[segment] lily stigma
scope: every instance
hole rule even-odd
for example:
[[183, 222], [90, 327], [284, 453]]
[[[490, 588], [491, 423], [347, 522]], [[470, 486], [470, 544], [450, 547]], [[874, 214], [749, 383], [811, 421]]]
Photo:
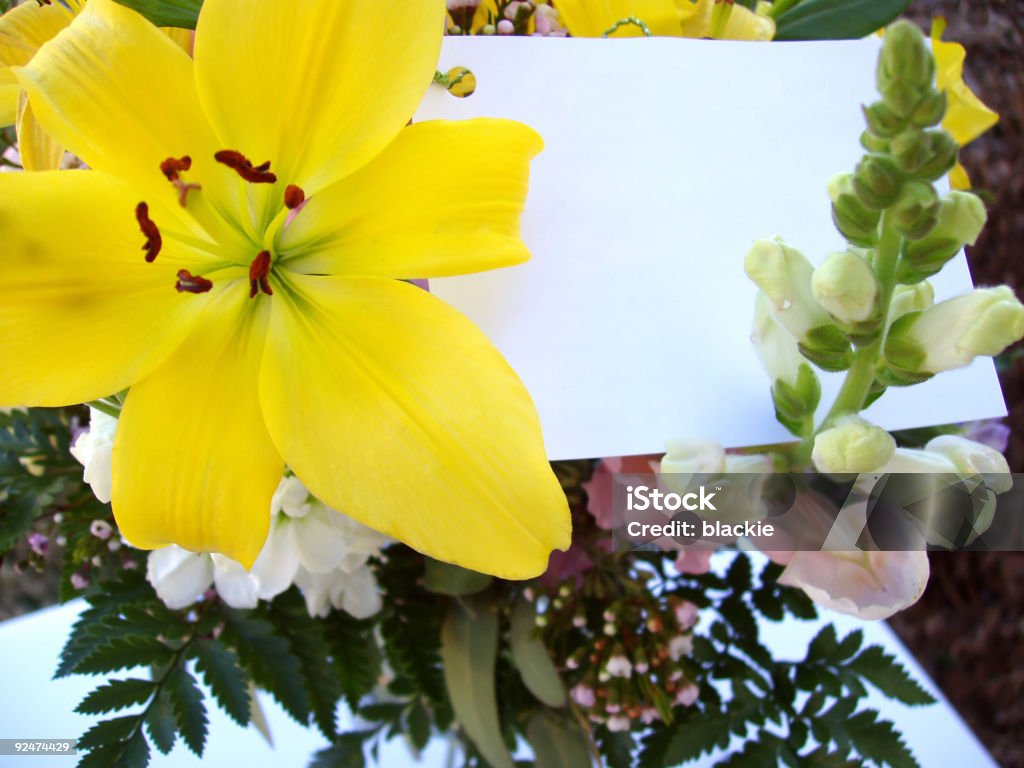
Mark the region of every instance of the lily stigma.
[[0, 391], [4, 405], [57, 406], [91, 401], [128, 389], [113, 448], [112, 506], [120, 531], [131, 544], [150, 550], [173, 543], [194, 551], [220, 552], [250, 568], [268, 535], [271, 498], [286, 465], [325, 504], [432, 557], [510, 579], [543, 573], [551, 549], [569, 546], [570, 525], [566, 499], [546, 459], [538, 416], [526, 389], [495, 348], [465, 317], [405, 279], [441, 277], [519, 264], [530, 257], [518, 234], [531, 159], [542, 147], [535, 131], [512, 121], [484, 119], [408, 124], [434, 74], [446, 12], [442, 0], [205, 0], [198, 20], [193, 59], [140, 15], [110, 0], [90, 0], [78, 16], [14, 73], [44, 130], [84, 161], [91, 170], [2, 174], [0, 178], [0, 233], [6, 249], [0, 264], [0, 352], [9, 363]]

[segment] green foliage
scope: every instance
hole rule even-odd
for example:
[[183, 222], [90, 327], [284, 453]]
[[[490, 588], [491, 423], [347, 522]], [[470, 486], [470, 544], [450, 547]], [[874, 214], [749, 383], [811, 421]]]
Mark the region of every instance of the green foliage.
[[512, 657], [525, 685], [538, 699], [549, 707], [560, 708], [566, 706], [567, 696], [564, 685], [537, 630], [535, 608], [524, 598], [520, 597], [513, 606], [510, 618], [509, 642]]
[[117, 0], [118, 3], [139, 12], [157, 26], [195, 29], [202, 4], [202, 0]]
[[775, 40], [807, 40], [860, 39], [884, 27], [903, 13], [910, 4], [910, 0], [874, 0], [866, 3], [861, 0], [803, 0], [777, 16]]
[[[918, 765], [890, 722], [878, 719], [877, 712], [859, 706], [867, 694], [866, 681], [905, 704], [926, 704], [932, 699], [893, 659], [876, 646], [862, 649], [863, 634], [859, 629], [840, 638], [832, 625], [825, 625], [810, 642], [804, 659], [798, 662], [776, 660], [758, 640], [754, 609], [772, 620], [780, 620], [787, 609], [798, 618], [815, 618], [813, 605], [805, 604], [803, 593], [776, 583], [781, 569], [770, 563], [755, 581], [747, 558], [739, 554], [723, 580], [713, 576], [686, 576], [670, 580], [666, 587], [681, 595], [700, 589], [710, 600], [708, 632], [694, 638], [694, 677], [701, 682], [701, 695], [694, 707], [676, 707], [671, 724], [657, 723], [644, 737], [637, 768], [677, 765], [720, 750], [729, 750], [719, 765], [741, 768], [775, 765], [816, 766], [870, 765], [909, 768]], [[711, 685], [715, 681], [729, 689], [731, 695], [723, 699]]]

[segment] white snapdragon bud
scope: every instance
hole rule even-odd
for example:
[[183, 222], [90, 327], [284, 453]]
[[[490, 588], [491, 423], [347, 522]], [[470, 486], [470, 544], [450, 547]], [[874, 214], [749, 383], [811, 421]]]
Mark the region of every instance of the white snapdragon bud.
[[850, 250], [832, 254], [814, 271], [811, 282], [813, 296], [830, 315], [843, 324], [851, 326], [867, 321], [877, 314], [877, 302], [879, 294], [879, 285], [873, 268], [861, 254]]
[[979, 355], [990, 356], [998, 355], [1008, 346], [1024, 337], [1024, 307], [1008, 286], [1000, 286], [995, 288], [979, 289], [935, 305], [923, 311], [904, 315], [892, 325], [885, 347], [886, 363], [898, 374], [922, 377], [968, 365]]
[[953, 463], [956, 471], [961, 474], [972, 475], [980, 475], [984, 478], [986, 486], [998, 493], [1009, 491], [1012, 487], [1013, 483], [1008, 462], [1002, 453], [986, 445], [955, 435], [944, 435], [932, 439], [925, 446], [926, 451], [942, 455]]
[[813, 362], [826, 370], [842, 370], [849, 366], [852, 352], [848, 341], [822, 306], [815, 300], [811, 286], [814, 268], [802, 253], [779, 240], [758, 240], [748, 253], [745, 260], [745, 271], [770, 301], [774, 315], [799, 343], [801, 353]]
[[896, 447], [894, 438], [883, 429], [855, 416], [850, 416], [841, 420], [834, 426], [822, 432], [816, 436], [812, 453], [812, 459], [817, 470], [824, 473], [863, 473], [875, 471], [884, 466], [894, 454]]
[[800, 351], [796, 339], [776, 318], [771, 306], [771, 302], [763, 292], [759, 292], [755, 300], [754, 322], [751, 339], [771, 383], [772, 398], [779, 420], [796, 435], [808, 434], [813, 428], [814, 414], [820, 401], [821, 391], [819, 379]]
[[713, 441], [695, 440], [671, 440], [666, 443], [667, 451], [661, 462], [660, 471], [667, 474], [717, 474], [725, 471], [725, 452], [721, 445]]
[[147, 579], [163, 602], [173, 610], [179, 610], [197, 601], [213, 584], [214, 572], [213, 562], [208, 554], [191, 552], [175, 545], [171, 545], [151, 552], [147, 564]]
[[926, 309], [934, 304], [934, 290], [931, 284], [926, 280], [910, 285], [896, 285], [890, 304], [889, 317], [890, 323], [911, 312], [921, 311]]
[[96, 409], [90, 408], [89, 429], [81, 434], [70, 449], [71, 454], [84, 468], [83, 478], [90, 486], [97, 499], [105, 504], [111, 500], [112, 476], [112, 450], [118, 419]]

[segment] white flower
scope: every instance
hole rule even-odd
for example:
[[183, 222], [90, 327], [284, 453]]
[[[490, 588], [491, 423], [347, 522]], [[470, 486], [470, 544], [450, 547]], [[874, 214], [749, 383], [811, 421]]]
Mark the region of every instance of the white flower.
[[613, 677], [618, 677], [627, 678], [631, 676], [632, 672], [632, 665], [626, 657], [621, 655], [615, 655], [610, 658], [607, 663], [606, 668], [607, 673]]
[[111, 500], [112, 471], [111, 467], [113, 442], [117, 424], [117, 419], [91, 407], [89, 429], [80, 435], [70, 450], [73, 457], [84, 466], [84, 481], [89, 484], [98, 500], [105, 503]]
[[303, 569], [296, 575], [295, 582], [302, 592], [310, 615], [316, 617], [326, 617], [331, 607], [344, 610], [357, 619], [369, 618], [380, 610], [382, 602], [376, 582], [369, 567], [365, 566], [350, 574], [338, 569], [329, 573], [312, 573]]
[[219, 595], [227, 604], [234, 608], [247, 609], [255, 608], [258, 602], [258, 581], [254, 575], [246, 571], [241, 564], [220, 554], [212, 554], [211, 559], [214, 567], [213, 576], [214, 584]]
[[609, 718], [606, 724], [609, 731], [614, 732], [621, 732], [628, 731], [630, 727], [630, 721], [628, 717], [617, 715]]
[[672, 638], [669, 644], [669, 656], [674, 661], [678, 661], [682, 656], [691, 654], [693, 647], [693, 640], [691, 635], [679, 635]]
[[163, 602], [171, 609], [178, 610], [196, 602], [213, 583], [213, 562], [208, 554], [190, 552], [175, 545], [152, 551], [148, 559], [147, 570], [147, 578]]

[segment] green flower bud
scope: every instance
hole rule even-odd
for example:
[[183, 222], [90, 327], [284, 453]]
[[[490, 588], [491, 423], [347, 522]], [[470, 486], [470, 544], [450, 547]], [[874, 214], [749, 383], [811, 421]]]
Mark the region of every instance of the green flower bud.
[[874, 153], [880, 153], [884, 154], [889, 152], [890, 146], [890, 140], [877, 136], [869, 130], [864, 130], [860, 137], [860, 142], [862, 146], [866, 151]]
[[876, 72], [876, 82], [879, 92], [884, 94], [897, 88], [914, 89], [923, 97], [925, 89], [929, 89], [935, 77], [935, 63], [931, 52], [926, 46], [923, 34], [914, 24], [906, 21], [898, 21], [886, 29], [881, 53]]
[[771, 391], [778, 421], [796, 436], [805, 436], [813, 432], [815, 411], [820, 401], [821, 389], [816, 374], [800, 353], [796, 339], [776, 320], [771, 303], [760, 291], [755, 301], [754, 325], [751, 338], [762, 364], [771, 382]]
[[826, 310], [833, 317], [841, 323], [850, 326], [865, 322], [877, 314], [878, 284], [873, 268], [862, 255], [853, 251], [832, 254], [814, 271], [811, 284], [814, 297]]
[[901, 171], [908, 176], [927, 181], [933, 181], [945, 175], [956, 163], [959, 147], [946, 131], [923, 131], [913, 128], [906, 130], [895, 137], [891, 143], [892, 155]]
[[853, 189], [853, 174], [846, 173], [834, 176], [828, 183], [828, 192], [833, 204], [832, 209], [833, 221], [840, 232], [854, 245], [862, 247], [872, 247], [876, 242], [880, 212], [866, 207], [859, 199]]
[[862, 109], [869, 130], [878, 137], [884, 139], [893, 137], [903, 130], [907, 123], [906, 119], [898, 115], [888, 106], [883, 102], [876, 102]]
[[940, 303], [922, 311], [905, 314], [892, 324], [885, 344], [885, 361], [896, 374], [933, 374], [969, 365], [978, 355], [991, 356], [998, 355], [1008, 346], [1024, 337], [1024, 307], [1007, 285], [994, 288], [979, 289]]
[[824, 310], [815, 300], [811, 291], [812, 265], [800, 252], [778, 240], [758, 240], [748, 253], [745, 262], [746, 272], [770, 300], [775, 317], [796, 339], [803, 355], [826, 370], [843, 370], [850, 365], [851, 352], [849, 342]]
[[895, 440], [887, 431], [855, 416], [849, 416], [839, 421], [835, 426], [820, 433], [815, 439], [811, 457], [818, 471], [831, 474], [860, 473], [872, 472], [882, 467], [890, 460], [896, 448]]
[[967, 244], [974, 245], [983, 228], [987, 217], [985, 206], [977, 196], [969, 192], [953, 191], [940, 200], [936, 226], [923, 239], [904, 243], [902, 257], [897, 273], [897, 281], [904, 283], [915, 282], [936, 273]]
[[940, 92], [933, 89], [929, 89], [919, 103], [910, 116], [911, 123], [919, 127], [925, 128], [937, 125], [941, 122], [945, 114], [947, 106], [947, 98], [944, 92]]
[[904, 177], [897, 166], [888, 156], [879, 154], [868, 154], [857, 165], [853, 178], [853, 188], [860, 201], [868, 208], [879, 210], [887, 208], [894, 203], [900, 192]]
[[925, 280], [912, 285], [897, 285], [894, 290], [889, 311], [889, 320], [890, 324], [900, 317], [911, 312], [924, 310], [934, 304], [934, 291], [930, 283]]
[[926, 236], [934, 227], [937, 222], [939, 206], [937, 195], [931, 185], [920, 181], [913, 181], [905, 184], [891, 211], [893, 225], [900, 234], [911, 240], [917, 240]]

